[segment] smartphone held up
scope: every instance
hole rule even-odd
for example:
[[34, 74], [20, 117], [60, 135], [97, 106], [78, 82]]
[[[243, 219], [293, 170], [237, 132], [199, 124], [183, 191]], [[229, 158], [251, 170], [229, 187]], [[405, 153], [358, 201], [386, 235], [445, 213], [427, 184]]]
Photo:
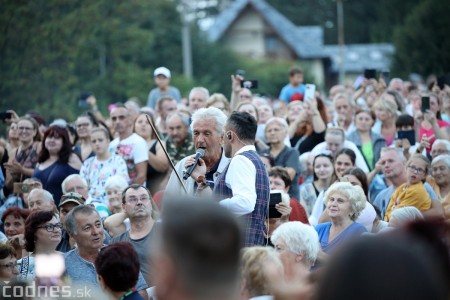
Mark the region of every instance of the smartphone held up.
[[314, 84], [306, 84], [305, 86], [305, 90], [304, 101], [307, 102], [311, 101], [315, 99], [315, 95], [316, 87]]

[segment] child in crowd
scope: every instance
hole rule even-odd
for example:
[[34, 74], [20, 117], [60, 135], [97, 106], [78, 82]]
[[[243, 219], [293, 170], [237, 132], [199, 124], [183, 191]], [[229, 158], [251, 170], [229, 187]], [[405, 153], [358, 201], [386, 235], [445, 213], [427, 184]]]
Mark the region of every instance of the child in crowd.
[[158, 67], [154, 72], [154, 80], [157, 87], [151, 90], [148, 96], [147, 106], [153, 109], [156, 109], [156, 104], [158, 99], [164, 96], [169, 96], [175, 99], [179, 103], [181, 98], [179, 90], [176, 87], [170, 86], [171, 74], [170, 70], [165, 67]]
[[303, 101], [305, 92], [305, 86], [303, 83], [303, 72], [301, 68], [297, 67], [292, 67], [289, 72], [289, 84], [283, 87], [280, 93], [279, 98], [287, 104], [292, 101], [299, 100]]
[[104, 127], [97, 127], [92, 129], [90, 137], [92, 146], [95, 156], [87, 159], [81, 168], [80, 175], [87, 181], [89, 189], [86, 204], [92, 203], [96, 206], [101, 205], [103, 211], [108, 205], [108, 201], [105, 190], [105, 183], [108, 178], [115, 175], [121, 175], [129, 182], [127, 167], [125, 162], [121, 156], [108, 152], [108, 149], [110, 141], [108, 133]]
[[400, 207], [413, 206], [422, 211], [429, 209], [431, 206], [431, 200], [423, 184], [423, 182], [427, 175], [430, 163], [427, 157], [420, 154], [414, 154], [407, 164], [407, 182], [399, 186], [395, 191], [391, 198], [385, 214], [385, 221], [389, 221], [393, 210]]

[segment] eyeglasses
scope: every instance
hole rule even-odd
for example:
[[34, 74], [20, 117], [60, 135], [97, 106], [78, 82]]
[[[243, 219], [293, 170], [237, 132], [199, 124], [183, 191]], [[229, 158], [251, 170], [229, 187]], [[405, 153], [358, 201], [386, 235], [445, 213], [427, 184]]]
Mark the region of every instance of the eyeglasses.
[[34, 129], [31, 127], [18, 127], [17, 129], [20, 131], [30, 131]]
[[0, 265], [1, 266], [7, 268], [11, 270], [15, 270], [13, 269], [17, 268], [17, 263], [8, 263], [10, 264], [6, 264]]
[[112, 121], [123, 120], [127, 119], [126, 118], [126, 116], [125, 115], [121, 115], [119, 116], [115, 117], [117, 116], [111, 117], [111, 119]]
[[89, 123], [79, 123], [81, 124], [77, 124], [77, 128], [86, 127], [87, 127], [91, 124]]
[[138, 197], [131, 197], [126, 201], [129, 202], [130, 204], [134, 204], [137, 203], [138, 200], [142, 201], [140, 202], [145, 202], [150, 200], [151, 199], [147, 196], [143, 196], [145, 197], [136, 198]]
[[54, 229], [57, 228], [60, 230], [62, 230], [63, 226], [61, 223], [58, 223], [54, 224], [48, 224], [36, 227], [39, 228], [43, 228], [47, 230], [49, 232], [54, 232]]
[[423, 175], [425, 172], [425, 170], [420, 168], [418, 168], [412, 165], [408, 166], [409, 170], [420, 175]]

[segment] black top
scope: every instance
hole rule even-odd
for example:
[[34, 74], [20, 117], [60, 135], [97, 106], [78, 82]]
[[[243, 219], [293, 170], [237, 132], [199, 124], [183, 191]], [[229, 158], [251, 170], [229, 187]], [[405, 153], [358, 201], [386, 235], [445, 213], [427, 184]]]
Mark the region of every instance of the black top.
[[324, 142], [325, 135], [325, 131], [321, 133], [312, 132], [309, 136], [305, 137], [301, 142], [300, 140], [301, 140], [303, 136], [295, 136], [290, 140], [292, 148], [296, 147], [296, 144], [300, 141], [300, 143], [296, 149], [298, 150], [300, 154], [307, 152], [309, 152], [318, 144]]
[[[162, 172], [162, 173], [156, 170], [149, 164], [148, 163], [147, 170], [147, 181], [146, 185], [147, 187], [150, 191], [153, 196], [156, 193], [160, 190], [160, 184], [166, 175], [166, 172]], [[156, 154], [156, 147], [158, 142], [156, 140], [151, 147], [150, 146], [149, 152]]]

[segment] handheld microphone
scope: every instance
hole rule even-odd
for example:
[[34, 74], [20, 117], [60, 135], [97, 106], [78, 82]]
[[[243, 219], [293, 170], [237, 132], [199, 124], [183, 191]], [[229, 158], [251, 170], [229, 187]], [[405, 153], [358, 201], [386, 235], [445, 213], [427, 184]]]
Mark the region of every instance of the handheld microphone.
[[198, 149], [197, 149], [195, 157], [195, 162], [188, 168], [186, 172], [184, 172], [183, 179], [185, 180], [190, 177], [191, 174], [197, 165], [200, 158], [202, 158], [205, 154], [205, 150], [201, 148], [200, 148]]

